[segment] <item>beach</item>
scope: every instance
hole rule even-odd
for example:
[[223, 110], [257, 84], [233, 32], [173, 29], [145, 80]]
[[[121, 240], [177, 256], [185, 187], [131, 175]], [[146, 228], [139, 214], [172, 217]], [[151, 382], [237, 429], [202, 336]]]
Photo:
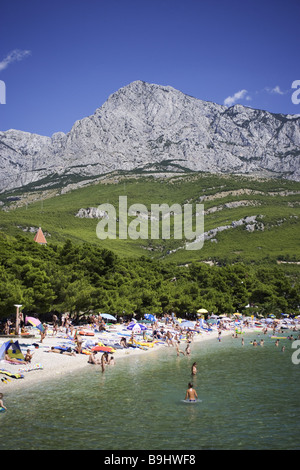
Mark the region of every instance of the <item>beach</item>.
[[[16, 338], [21, 344], [26, 344], [25, 349], [34, 343], [38, 343], [40, 348], [31, 348], [33, 355], [31, 365], [39, 364], [44, 368], [36, 370], [32, 370], [28, 372], [21, 372], [25, 377], [21, 379], [12, 379], [3, 386], [1, 386], [2, 391], [8, 392], [12, 389], [21, 388], [25, 386], [34, 384], [46, 380], [56, 379], [66, 374], [70, 374], [83, 368], [97, 368], [101, 370], [101, 365], [93, 365], [88, 363], [88, 355], [84, 354], [77, 354], [73, 356], [62, 354], [58, 354], [50, 352], [51, 347], [59, 344], [62, 342], [61, 338], [55, 337], [49, 335], [44, 339], [41, 345], [38, 338], [32, 339], [28, 339], [24, 338], [20, 339]], [[151, 349], [145, 350], [137, 348], [130, 348], [126, 349], [118, 349], [113, 353], [116, 363], [122, 358], [139, 354], [146, 354]], [[0, 361], [0, 369], [4, 369], [15, 374], [27, 366], [21, 365], [19, 366], [10, 364], [5, 361]], [[155, 349], [165, 346], [163, 345], [157, 345]], [[97, 357], [101, 357], [101, 353], [97, 353]]]
[[[293, 350], [291, 335], [298, 340], [299, 327], [281, 330], [257, 325], [243, 328], [242, 334], [236, 331], [235, 324], [228, 322], [219, 339], [219, 330], [214, 327], [195, 335], [190, 345], [191, 355], [177, 353], [177, 348], [162, 341], [146, 349], [135, 348], [118, 349], [113, 354], [115, 365], [107, 365], [103, 373], [101, 365], [90, 365], [86, 354], [67, 355], [47, 352], [53, 345], [60, 346], [62, 342], [71, 341], [62, 334], [53, 337], [50, 330], [41, 345], [39, 336], [18, 340], [23, 352], [28, 346], [34, 353], [31, 365], [40, 364], [44, 368], [23, 373], [24, 377], [0, 384], [0, 388], [7, 411], [0, 414], [1, 425], [6, 431], [6, 438], [0, 442], [0, 449], [72, 450], [77, 449], [111, 451], [132, 450], [162, 450], [175, 449], [187, 452], [204, 449], [270, 449], [299, 449], [299, 431], [298, 427], [299, 403], [297, 392], [299, 385], [299, 366], [292, 361]], [[88, 344], [101, 338], [103, 343], [126, 333], [126, 325], [109, 325], [106, 332], [96, 332], [86, 340]], [[190, 380], [199, 397], [197, 404], [186, 404], [185, 397]], [[17, 372], [20, 367], [2, 361], [0, 367]], [[179, 346], [180, 352], [185, 352], [187, 343], [183, 334]], [[197, 373], [193, 376], [191, 369], [196, 362]], [[275, 337], [281, 337], [277, 348]], [[102, 352], [98, 352], [96, 357], [102, 358]], [[136, 335], [136, 341], [142, 338]]]
[[[51, 352], [51, 348], [72, 345], [72, 342], [68, 336], [62, 333], [55, 335], [50, 331], [41, 344], [39, 334], [36, 333], [34, 337], [7, 337], [0, 338], [0, 346], [11, 339], [14, 343], [17, 339], [23, 354], [29, 349], [33, 356], [30, 364], [13, 364], [4, 360], [0, 360], [0, 369], [15, 375], [20, 374], [23, 378], [14, 378], [0, 372], [0, 378], [3, 379], [0, 385], [2, 393], [8, 394], [12, 391], [29, 386], [34, 386], [45, 380], [57, 380], [62, 376], [86, 368], [97, 368], [101, 374], [101, 364], [88, 364], [89, 354], [80, 354], [71, 355]], [[117, 349], [108, 355], [114, 357], [115, 366], [106, 365], [106, 369], [110, 367], [118, 367], [118, 361], [137, 355], [150, 355], [154, 351], [170, 348], [174, 350], [174, 356], [178, 355], [175, 346], [168, 344], [164, 339], [141, 347]], [[128, 341], [128, 331], [124, 325], [116, 324], [108, 327], [106, 333], [93, 332], [92, 328], [85, 328], [92, 336], [81, 336], [83, 344], [93, 345], [98, 343], [109, 344], [112, 338], [121, 340], [122, 334], [127, 334]], [[193, 344], [210, 340], [218, 340], [226, 336], [236, 334], [237, 326], [233, 323], [222, 330], [220, 336], [217, 328], [195, 331], [190, 346], [192, 358], [193, 350]], [[258, 335], [262, 333], [262, 327], [250, 325], [241, 328], [244, 333], [257, 331]], [[179, 350], [183, 355], [187, 345], [185, 329], [180, 339]], [[265, 325], [267, 335], [272, 334], [272, 329]], [[135, 335], [136, 341], [142, 342], [142, 335]], [[99, 360], [104, 352], [98, 352], [96, 356]], [[238, 334], [238, 341], [241, 341], [243, 334]], [[169, 329], [174, 335], [174, 330]], [[30, 333], [35, 333], [34, 328]], [[152, 328], [148, 326], [148, 332]], [[103, 373], [108, 373], [105, 369]]]

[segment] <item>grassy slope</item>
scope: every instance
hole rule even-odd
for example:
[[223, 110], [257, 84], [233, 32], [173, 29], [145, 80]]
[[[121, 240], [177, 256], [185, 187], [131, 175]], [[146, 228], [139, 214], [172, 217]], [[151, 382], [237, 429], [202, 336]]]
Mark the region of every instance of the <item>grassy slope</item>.
[[[300, 261], [300, 212], [299, 195], [271, 195], [270, 192], [289, 191], [300, 191], [300, 183], [283, 180], [256, 180], [252, 178], [201, 174], [192, 174], [181, 177], [162, 179], [147, 178], [127, 179], [115, 184], [105, 184], [101, 183], [83, 188], [9, 211], [0, 211], [0, 229], [11, 236], [23, 232], [18, 227], [41, 226], [43, 231], [51, 234], [47, 241], [60, 243], [69, 238], [76, 242], [86, 242], [96, 244], [117, 252], [122, 256], [135, 256], [146, 255], [171, 260], [181, 264], [194, 260], [205, 260], [209, 259], [252, 262], [274, 262], [279, 258], [287, 260]], [[205, 231], [253, 215], [263, 215], [259, 220], [265, 225], [265, 231], [257, 230], [252, 233], [246, 231], [244, 226], [222, 232], [216, 236], [218, 243], [206, 242], [201, 250], [189, 251], [182, 249], [168, 256], [166, 251], [182, 245], [182, 241], [120, 240], [98, 240], [96, 236], [97, 219], [78, 219], [75, 215], [80, 208], [95, 207], [103, 203], [109, 203], [118, 208], [118, 196], [128, 195], [128, 206], [134, 203], [142, 203], [150, 210], [153, 203], [172, 205], [174, 203], [198, 202], [201, 195], [212, 196], [220, 194], [216, 199], [203, 201], [205, 210], [229, 202], [243, 200], [255, 201], [259, 205], [225, 209], [205, 216]], [[261, 192], [261, 194], [245, 194], [235, 195], [228, 192], [242, 189], [248, 189]], [[25, 235], [33, 238], [33, 233]], [[143, 248], [155, 248], [152, 251]]]

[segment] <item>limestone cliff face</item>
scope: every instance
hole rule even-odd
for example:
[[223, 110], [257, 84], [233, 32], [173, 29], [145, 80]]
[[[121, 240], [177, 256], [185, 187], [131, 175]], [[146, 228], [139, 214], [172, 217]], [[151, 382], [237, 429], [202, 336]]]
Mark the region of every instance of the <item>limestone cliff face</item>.
[[0, 132], [0, 191], [22, 186], [54, 174], [65, 175], [96, 176], [116, 170], [133, 170], [151, 166], [167, 168], [168, 162], [172, 167], [196, 171], [274, 175], [300, 181], [300, 118], [253, 109], [239, 105], [227, 107], [193, 98], [169, 86], [163, 86], [136, 81], [112, 94], [105, 103], [90, 116], [76, 122], [68, 134], [56, 133], [51, 138], [14, 130]]

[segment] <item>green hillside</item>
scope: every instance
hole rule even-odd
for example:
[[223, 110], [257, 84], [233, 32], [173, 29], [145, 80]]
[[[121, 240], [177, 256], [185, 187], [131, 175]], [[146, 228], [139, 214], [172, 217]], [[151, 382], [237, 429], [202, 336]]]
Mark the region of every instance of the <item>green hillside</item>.
[[[47, 190], [16, 191], [0, 195], [2, 203], [0, 230], [6, 234], [14, 236], [21, 233], [33, 240], [35, 228], [41, 226], [49, 243], [63, 243], [69, 238], [74, 244], [85, 242], [114, 251], [121, 256], [138, 257], [142, 255], [183, 264], [193, 261], [261, 263], [276, 263], [280, 261], [295, 263], [300, 261], [300, 183], [285, 180], [248, 178], [243, 176], [232, 176], [192, 173], [184, 175], [162, 178], [164, 177], [123, 175], [77, 189], [65, 193], [58, 187]], [[205, 242], [201, 250], [187, 251], [183, 240], [153, 240], [149, 239], [125, 240], [99, 240], [96, 235], [97, 219], [81, 218], [75, 216], [81, 208], [85, 209], [105, 203], [111, 204], [116, 208], [118, 217], [119, 196], [128, 196], [128, 206], [135, 203], [144, 204], [150, 212], [152, 204], [190, 204], [203, 203], [205, 212], [204, 219], [204, 232], [231, 224], [247, 217], [256, 217], [253, 224], [244, 223], [217, 233]], [[291, 269], [298, 269], [296, 264], [285, 264]], [[136, 217], [132, 217], [127, 220], [132, 221]]]

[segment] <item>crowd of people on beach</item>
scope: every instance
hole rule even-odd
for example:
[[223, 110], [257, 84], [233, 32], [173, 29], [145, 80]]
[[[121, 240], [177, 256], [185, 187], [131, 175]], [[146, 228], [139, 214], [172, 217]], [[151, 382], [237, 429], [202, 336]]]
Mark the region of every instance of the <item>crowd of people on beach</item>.
[[[64, 314], [59, 317], [54, 314], [51, 321], [43, 324], [43, 328], [39, 331], [40, 341], [31, 344], [37, 348], [41, 346], [46, 338], [63, 338], [69, 342], [68, 347], [63, 348], [58, 345], [51, 346], [46, 352], [70, 356], [75, 356], [79, 354], [88, 354], [87, 363], [93, 365], [100, 365], [103, 374], [107, 367], [115, 366], [115, 357], [112, 351], [108, 354], [105, 350], [101, 355], [87, 344], [96, 344], [99, 339], [106, 345], [105, 340], [113, 337], [115, 342], [111, 344], [112, 348], [124, 349], [135, 348], [147, 349], [156, 344], [161, 344], [173, 348], [177, 356], [192, 356], [192, 345], [195, 337], [215, 332], [217, 340], [221, 342], [222, 334], [231, 332], [232, 338], [241, 339], [241, 345], [244, 346], [245, 340], [242, 334], [250, 328], [255, 327], [263, 337], [272, 331], [276, 348], [280, 344], [276, 334], [282, 334], [288, 329], [294, 333], [289, 335], [285, 338], [292, 341], [300, 338], [300, 319], [289, 319], [287, 326], [283, 321], [273, 318], [259, 320], [249, 317], [209, 316], [207, 320], [198, 317], [192, 321], [178, 319], [174, 314], [166, 314], [147, 323], [146, 327], [137, 336], [133, 329], [129, 331], [131, 325], [139, 322], [132, 317], [126, 318], [118, 317], [118, 327], [114, 322], [108, 323], [100, 314], [90, 315], [80, 324], [76, 324], [69, 314]], [[15, 323], [8, 318], [0, 329], [2, 336], [12, 336], [15, 332]], [[30, 326], [26, 326], [20, 317], [21, 336], [32, 333], [36, 336], [37, 331]], [[30, 364], [33, 360], [34, 352], [28, 347], [20, 364]], [[193, 401], [197, 399], [197, 393], [190, 381], [186, 394], [186, 399]], [[250, 342], [255, 347], [264, 345], [264, 338], [260, 337], [259, 342], [255, 339]], [[197, 365], [195, 361], [191, 367], [191, 377], [197, 377]], [[0, 410], [5, 411], [2, 394], [0, 398]], [[11, 362], [10, 354], [5, 354], [4, 361]], [[90, 334], [87, 340], [84, 334]], [[285, 344], [280, 350], [285, 351]]]

